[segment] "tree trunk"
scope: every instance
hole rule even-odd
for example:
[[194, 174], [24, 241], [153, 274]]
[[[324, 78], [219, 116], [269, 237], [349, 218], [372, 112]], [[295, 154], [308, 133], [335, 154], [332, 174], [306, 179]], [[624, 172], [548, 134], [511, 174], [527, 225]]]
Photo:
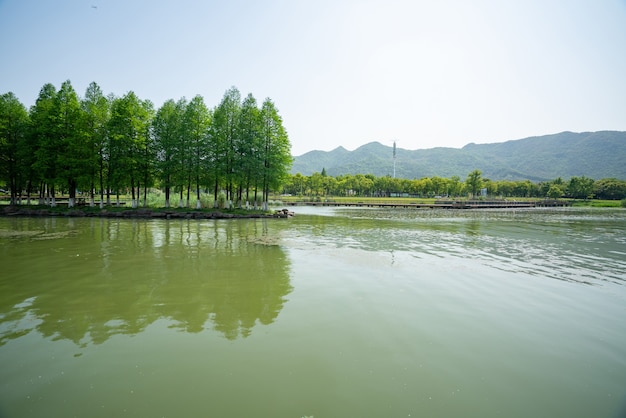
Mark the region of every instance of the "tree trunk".
[[95, 205], [95, 185], [93, 180], [94, 178], [93, 174], [91, 178], [90, 191], [90, 207], [94, 207]]
[[131, 177], [131, 207], [134, 209], [136, 206], [134, 182], [134, 178]]
[[76, 202], [76, 189], [77, 183], [76, 185], [76, 181], [77, 180], [71, 179], [69, 180], [68, 181], [69, 195], [68, 204], [68, 208], [71, 208], [75, 206]]
[[27, 192], [27, 205], [30, 205], [31, 197], [30, 197], [32, 190], [32, 182], [30, 178], [27, 183], [26, 194]]
[[197, 197], [196, 209], [201, 209], [202, 206], [201, 202], [200, 189], [199, 183], [199, 179], [196, 179], [196, 199]]
[[100, 165], [99, 170], [99, 175], [100, 195], [100, 209], [103, 209], [104, 203], [104, 193], [103, 172], [103, 160], [104, 159], [100, 158], [99, 165]]
[[217, 199], [218, 193], [218, 181], [216, 176], [216, 178], [214, 188], [214, 203], [213, 207], [216, 208], [218, 207], [218, 203]]
[[185, 207], [188, 208], [189, 208], [190, 204], [190, 196], [191, 182], [189, 181], [187, 185], [186, 202]]
[[51, 199], [50, 203], [51, 207], [56, 207], [55, 193], [55, 189], [53, 184], [50, 188]]
[[257, 210], [258, 208], [257, 202], [258, 200], [258, 187], [255, 187], [254, 192], [254, 209]]

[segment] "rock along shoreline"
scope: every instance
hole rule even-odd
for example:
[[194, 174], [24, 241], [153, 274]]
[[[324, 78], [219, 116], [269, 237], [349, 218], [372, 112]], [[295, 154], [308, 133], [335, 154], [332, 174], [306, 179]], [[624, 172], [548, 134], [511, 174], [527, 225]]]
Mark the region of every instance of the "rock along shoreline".
[[79, 208], [60, 211], [41, 208], [28, 208], [17, 206], [8, 206], [0, 210], [0, 216], [10, 217], [14, 216], [19, 217], [89, 217], [112, 218], [132, 218], [155, 219], [244, 219], [261, 218], [265, 219], [280, 218], [289, 218], [295, 214], [285, 209], [275, 211], [274, 213], [252, 213], [248, 214], [234, 213], [230, 213], [218, 211], [203, 211], [155, 210], [142, 208], [138, 209], [112, 210], [103, 209], [99, 210], [83, 210]]

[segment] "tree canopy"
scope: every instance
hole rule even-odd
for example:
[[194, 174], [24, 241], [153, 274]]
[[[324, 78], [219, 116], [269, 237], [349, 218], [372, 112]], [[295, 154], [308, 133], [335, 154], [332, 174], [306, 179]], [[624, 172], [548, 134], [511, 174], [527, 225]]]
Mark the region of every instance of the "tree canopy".
[[[595, 180], [584, 177], [572, 177], [568, 183], [559, 178], [550, 181], [535, 183], [528, 180], [520, 180], [516, 181], [506, 180], [493, 181], [482, 177], [480, 170], [472, 170], [464, 183], [456, 176], [446, 178], [434, 176], [417, 179], [405, 179], [388, 176], [377, 177], [371, 174], [349, 174], [333, 177], [316, 172], [308, 176], [297, 173], [290, 176], [283, 189], [286, 194], [311, 197], [334, 196], [352, 196], [375, 197], [406, 196], [426, 198], [447, 197], [473, 197], [482, 188], [486, 189], [488, 196], [500, 198], [514, 198], [519, 197], [556, 199], [561, 198], [578, 198], [583, 199], [594, 198], [610, 200], [626, 199], [626, 181], [611, 178]], [[584, 185], [582, 192], [580, 184]]]
[[28, 111], [11, 92], [0, 96], [0, 183], [5, 183], [11, 193], [11, 203], [17, 203], [23, 194], [37, 193], [40, 201], [54, 205], [58, 190], [67, 192], [72, 206], [77, 193], [87, 194], [93, 206], [98, 191], [101, 205], [110, 204], [111, 194], [131, 193], [133, 208], [146, 201], [148, 187], [158, 187], [165, 191], [167, 207], [172, 192], [179, 192], [179, 206], [189, 206], [191, 192], [199, 203], [202, 190], [212, 191], [216, 205], [218, 193], [223, 192], [230, 203], [248, 201], [252, 195], [256, 203], [257, 193], [266, 201], [271, 190], [279, 190], [288, 177], [292, 161], [290, 143], [277, 109], [268, 97], [259, 108], [253, 94], [248, 94], [242, 102], [240, 91], [234, 86], [227, 90], [221, 102], [214, 108], [207, 107], [202, 96], [198, 95], [191, 99], [168, 100], [156, 110], [152, 102], [141, 99], [131, 90], [122, 97], [105, 96], [96, 82], [91, 83], [81, 99], [67, 79], [58, 90], [51, 83], [43, 86], [34, 106]]

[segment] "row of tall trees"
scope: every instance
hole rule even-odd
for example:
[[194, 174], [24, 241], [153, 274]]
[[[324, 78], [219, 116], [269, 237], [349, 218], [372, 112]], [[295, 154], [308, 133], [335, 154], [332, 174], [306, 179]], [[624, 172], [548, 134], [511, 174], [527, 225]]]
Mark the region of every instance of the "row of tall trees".
[[494, 181], [484, 178], [480, 170], [473, 170], [464, 180], [457, 176], [445, 178], [435, 176], [412, 180], [396, 178], [390, 176], [378, 177], [368, 174], [329, 176], [323, 170], [306, 177], [299, 173], [291, 176], [284, 188], [284, 193], [305, 196], [383, 196], [405, 195], [424, 197], [447, 196], [455, 197], [464, 196], [478, 196], [484, 189], [489, 196], [509, 198], [514, 197], [548, 198], [607, 199], [626, 199], [626, 181], [615, 179], [594, 180], [587, 177], [573, 177], [567, 181], [560, 178], [550, 181], [535, 183], [528, 180], [511, 181], [507, 180]]
[[270, 191], [278, 190], [288, 178], [292, 160], [289, 139], [277, 109], [269, 97], [259, 106], [251, 93], [242, 100], [237, 87], [230, 88], [216, 107], [208, 108], [199, 94], [192, 99], [167, 100], [158, 110], [149, 100], [142, 100], [132, 91], [121, 97], [106, 96], [95, 82], [89, 85], [83, 98], [79, 97], [68, 79], [58, 91], [51, 83], [43, 86], [34, 106], [27, 110], [12, 92], [0, 96], [0, 182], [4, 182], [10, 190], [12, 203], [17, 203], [25, 193], [27, 200], [35, 193], [43, 203], [54, 205], [59, 189], [69, 193], [69, 205], [73, 207], [77, 192], [87, 193], [93, 206], [97, 193], [102, 206], [111, 203], [111, 195], [130, 192], [133, 207], [137, 207], [142, 197], [145, 205], [148, 187], [158, 187], [164, 190], [168, 208], [172, 193], [178, 193], [179, 206], [188, 206], [191, 192], [195, 194], [199, 206], [201, 190], [211, 190], [216, 204], [218, 193], [224, 192], [228, 201], [267, 201]]

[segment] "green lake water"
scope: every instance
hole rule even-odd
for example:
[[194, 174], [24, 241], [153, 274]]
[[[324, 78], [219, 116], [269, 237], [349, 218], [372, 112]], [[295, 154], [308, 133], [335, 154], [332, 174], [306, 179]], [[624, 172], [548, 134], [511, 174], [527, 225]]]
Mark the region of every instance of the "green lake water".
[[292, 219], [200, 220], [164, 220], [73, 218], [0, 218], [0, 418], [29, 417], [626, 417], [626, 210], [584, 209], [459, 211], [296, 207]]

